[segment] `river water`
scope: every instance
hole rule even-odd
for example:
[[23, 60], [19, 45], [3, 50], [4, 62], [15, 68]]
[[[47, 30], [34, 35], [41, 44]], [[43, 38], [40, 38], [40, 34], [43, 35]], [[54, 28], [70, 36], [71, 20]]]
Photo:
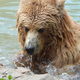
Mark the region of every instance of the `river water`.
[[[15, 54], [18, 53], [18, 52], [20, 48], [19, 47], [20, 45], [17, 38], [17, 30], [15, 26], [16, 24], [16, 12], [18, 8], [19, 0], [0, 0], [0, 62], [4, 63], [5, 65], [9, 65], [13, 59]], [[80, 22], [80, 0], [66, 0], [65, 7], [71, 16], [72, 16], [75, 21]]]

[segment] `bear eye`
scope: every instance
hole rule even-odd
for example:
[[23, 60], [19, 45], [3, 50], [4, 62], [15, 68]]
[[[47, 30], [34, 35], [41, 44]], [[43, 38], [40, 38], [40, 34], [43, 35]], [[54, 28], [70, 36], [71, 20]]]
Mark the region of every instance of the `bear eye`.
[[29, 28], [25, 27], [25, 32], [28, 32], [29, 30]]
[[44, 32], [44, 28], [42, 28], [38, 30], [39, 33], [43, 33]]

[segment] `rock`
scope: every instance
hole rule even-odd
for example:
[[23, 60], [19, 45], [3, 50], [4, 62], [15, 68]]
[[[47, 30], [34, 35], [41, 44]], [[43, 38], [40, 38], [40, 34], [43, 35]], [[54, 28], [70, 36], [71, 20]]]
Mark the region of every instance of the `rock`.
[[53, 79], [50, 75], [46, 74], [42, 75], [29, 75], [23, 76], [17, 79], [18, 80], [22, 80], [20, 79], [25, 80], [53, 80]]

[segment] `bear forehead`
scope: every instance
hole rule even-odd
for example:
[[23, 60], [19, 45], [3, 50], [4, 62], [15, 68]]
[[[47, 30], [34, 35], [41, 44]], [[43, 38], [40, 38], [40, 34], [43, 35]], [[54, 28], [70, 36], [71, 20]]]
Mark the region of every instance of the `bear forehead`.
[[50, 5], [41, 4], [36, 2], [34, 2], [30, 4], [26, 4], [28, 5], [24, 7], [26, 8], [22, 7], [20, 10], [20, 12], [18, 11], [20, 15], [21, 13], [22, 18], [26, 21], [39, 21], [37, 20], [43, 21], [43, 20], [48, 18], [46, 17], [51, 17], [48, 15], [58, 15], [59, 14], [59, 10], [55, 7]]
[[[35, 5], [33, 5], [31, 6], [31, 5], [29, 5], [26, 7], [26, 9], [21, 11], [19, 14], [21, 15], [19, 16], [19, 22], [27, 26], [29, 26], [29, 25], [36, 25], [37, 26], [39, 25], [39, 26], [41, 25], [44, 24], [49, 21], [50, 22], [51, 21], [51, 22], [54, 22], [54, 21], [57, 22], [55, 21], [55, 15], [59, 15], [59, 12], [58, 9], [49, 5], [45, 5], [45, 6], [40, 6], [40, 4], [34, 3]], [[53, 20], [53, 21], [52, 21]]]
[[19, 17], [19, 22], [27, 26], [30, 25], [34, 25], [38, 26], [39, 25], [40, 26], [41, 24], [41, 26], [45, 24], [47, 23], [45, 22], [54, 22], [52, 23], [58, 22], [54, 19], [57, 17], [54, 17], [58, 14], [54, 14], [52, 13], [51, 15], [51, 12], [43, 12], [39, 13], [35, 15], [31, 14], [33, 15], [29, 15], [26, 13], [21, 13]]

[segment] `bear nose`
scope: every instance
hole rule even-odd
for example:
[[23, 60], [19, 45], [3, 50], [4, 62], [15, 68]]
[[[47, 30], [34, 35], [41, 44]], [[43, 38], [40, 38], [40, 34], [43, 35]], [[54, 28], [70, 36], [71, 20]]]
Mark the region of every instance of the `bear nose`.
[[34, 48], [25, 48], [25, 49], [29, 55], [33, 55], [34, 52]]

